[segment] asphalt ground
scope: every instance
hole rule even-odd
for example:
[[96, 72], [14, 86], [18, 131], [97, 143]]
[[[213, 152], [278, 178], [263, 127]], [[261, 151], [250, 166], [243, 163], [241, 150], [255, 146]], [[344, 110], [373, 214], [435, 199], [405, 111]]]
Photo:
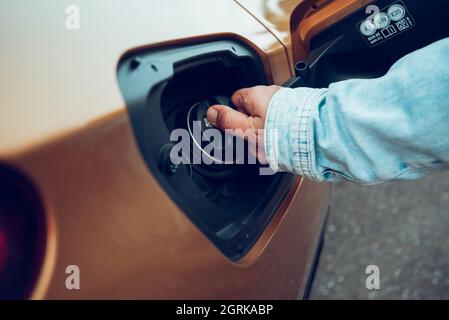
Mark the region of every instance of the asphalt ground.
[[[312, 299], [449, 299], [449, 173], [432, 175], [420, 181], [404, 182], [396, 182], [366, 187], [348, 183], [339, 184], [332, 187], [331, 210], [325, 230], [324, 243], [310, 297]], [[365, 272], [368, 265], [375, 265], [379, 266], [380, 290], [368, 290], [364, 284], [368, 275]]]

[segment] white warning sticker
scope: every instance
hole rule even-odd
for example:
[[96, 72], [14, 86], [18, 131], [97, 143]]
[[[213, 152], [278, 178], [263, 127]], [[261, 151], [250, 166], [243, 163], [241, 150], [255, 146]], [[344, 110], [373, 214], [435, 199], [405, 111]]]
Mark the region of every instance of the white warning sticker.
[[370, 46], [375, 46], [391, 38], [404, 32], [413, 27], [415, 23], [410, 13], [405, 5], [402, 1], [397, 1], [362, 21], [357, 24], [357, 28], [363, 37]]

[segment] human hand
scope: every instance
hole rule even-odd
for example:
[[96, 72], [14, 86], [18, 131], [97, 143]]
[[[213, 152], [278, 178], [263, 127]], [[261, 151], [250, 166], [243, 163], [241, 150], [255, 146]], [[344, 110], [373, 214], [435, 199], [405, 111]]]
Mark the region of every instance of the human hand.
[[[273, 96], [281, 87], [276, 85], [264, 86], [259, 86], [237, 90], [230, 99], [237, 109], [236, 110], [224, 105], [214, 105], [210, 107], [207, 112], [207, 119], [216, 127], [222, 130], [233, 130], [235, 135], [246, 140], [250, 143], [251, 152], [259, 157], [259, 161], [266, 161], [263, 143], [263, 137], [260, 136], [263, 132], [267, 110], [270, 102]], [[262, 144], [257, 142], [262, 140]]]

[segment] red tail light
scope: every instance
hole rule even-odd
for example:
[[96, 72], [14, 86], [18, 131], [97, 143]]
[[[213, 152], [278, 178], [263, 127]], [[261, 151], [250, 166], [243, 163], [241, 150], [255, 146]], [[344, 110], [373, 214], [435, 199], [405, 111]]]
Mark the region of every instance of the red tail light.
[[42, 207], [38, 195], [31, 182], [18, 172], [0, 165], [0, 299], [20, 299], [27, 298], [33, 288], [35, 281], [40, 269], [44, 246], [45, 232]]

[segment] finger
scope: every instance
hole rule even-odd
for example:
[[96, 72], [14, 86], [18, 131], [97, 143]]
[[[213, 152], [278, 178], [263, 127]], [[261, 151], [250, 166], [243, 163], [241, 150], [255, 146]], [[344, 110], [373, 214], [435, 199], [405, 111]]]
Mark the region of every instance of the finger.
[[252, 88], [244, 88], [238, 90], [231, 96], [231, 100], [234, 105], [239, 109], [243, 110], [246, 113], [250, 115], [254, 115], [254, 103], [251, 98], [251, 93], [252, 93], [254, 89]]
[[245, 114], [223, 105], [215, 105], [208, 108], [207, 114], [207, 119], [215, 126], [223, 130], [228, 129], [238, 129], [245, 130], [253, 128], [253, 124], [250, 117]]
[[251, 88], [243, 88], [234, 92], [231, 98], [232, 103], [238, 108], [244, 108], [244, 101], [243, 99], [246, 94]]

